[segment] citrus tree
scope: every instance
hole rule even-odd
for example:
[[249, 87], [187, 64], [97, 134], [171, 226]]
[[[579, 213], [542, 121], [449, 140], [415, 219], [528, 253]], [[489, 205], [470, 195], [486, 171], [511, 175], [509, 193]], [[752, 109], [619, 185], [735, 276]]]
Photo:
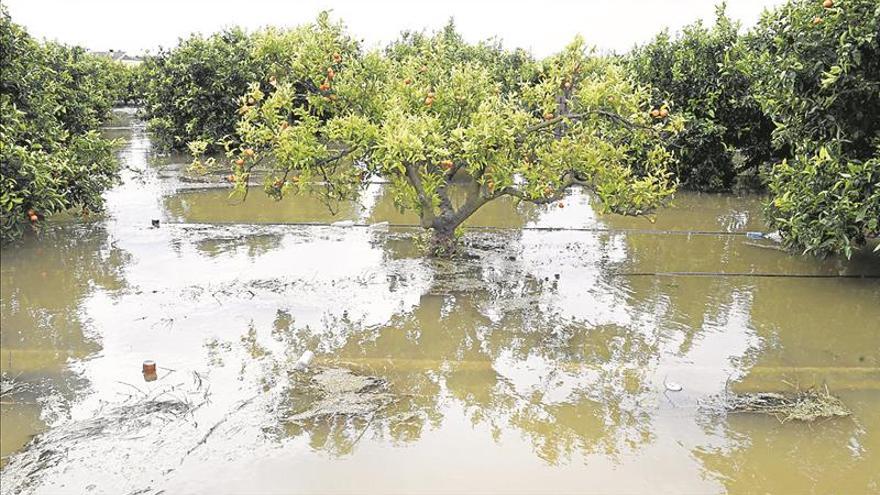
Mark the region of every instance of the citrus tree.
[[189, 141], [201, 139], [213, 142], [233, 133], [238, 115], [238, 97], [246, 91], [250, 82], [263, 79], [264, 71], [257, 60], [252, 57], [252, 37], [240, 29], [230, 29], [207, 37], [196, 35], [183, 39], [173, 49], [162, 49], [155, 55], [147, 57], [138, 69], [138, 88], [143, 94], [143, 111], [157, 144], [165, 149], [184, 149]]
[[[397, 206], [418, 212], [423, 227], [432, 233], [432, 253], [447, 254], [454, 250], [457, 228], [483, 205], [504, 195], [541, 205], [558, 201], [570, 187], [578, 185], [594, 190], [604, 210], [628, 214], [646, 214], [674, 192], [668, 169], [674, 157], [663, 145], [665, 136], [681, 128], [680, 117], [651, 115], [651, 92], [635, 84], [613, 60], [591, 55], [579, 38], [558, 54], [537, 62], [522, 52], [505, 52], [497, 43], [467, 44], [450, 27], [434, 35], [409, 35], [382, 51], [361, 52], [338, 24], [332, 24], [324, 13], [316, 23], [285, 32], [266, 31], [255, 41], [257, 53], [278, 63], [271, 64], [268, 91], [255, 82], [239, 102], [241, 106], [234, 144], [228, 150], [236, 190], [243, 194], [255, 167], [266, 167], [265, 191], [276, 197], [305, 187], [337, 199], [352, 196], [364, 182], [376, 176], [389, 180]], [[192, 142], [196, 166], [212, 166], [212, 159], [202, 158], [208, 143]]]
[[743, 173], [756, 180], [760, 167], [780, 155], [771, 145], [772, 122], [752, 95], [751, 74], [736, 64], [745, 54], [740, 42], [739, 26], [727, 16], [724, 4], [718, 7], [715, 25], [708, 29], [699, 22], [686, 27], [675, 38], [663, 31], [650, 42], [633, 50], [621, 59], [638, 81], [652, 86], [655, 105], [672, 108], [686, 115], [687, 125], [672, 145], [680, 151], [678, 164], [674, 171], [684, 188], [706, 191], [729, 190]]
[[769, 188], [773, 196], [766, 210], [772, 225], [779, 229], [788, 245], [806, 252], [821, 254], [840, 252], [848, 256], [869, 237], [880, 235], [880, 81], [880, 4], [873, 0], [793, 0], [765, 14], [745, 45], [750, 55], [741, 61], [742, 70], [749, 71], [754, 82], [755, 97], [777, 124], [773, 136], [778, 145], [791, 146], [794, 156], [777, 164], [770, 175]]
[[0, 238], [5, 241], [17, 238], [30, 226], [35, 227], [47, 215], [72, 208], [81, 208], [84, 212], [99, 209], [103, 203], [101, 193], [116, 180], [117, 166], [114, 154], [114, 143], [99, 136], [95, 129], [104, 120], [119, 94], [114, 77], [104, 69], [109, 62], [90, 55], [80, 48], [64, 46], [54, 43], [39, 43], [12, 21], [4, 8], [0, 7], [0, 215]]

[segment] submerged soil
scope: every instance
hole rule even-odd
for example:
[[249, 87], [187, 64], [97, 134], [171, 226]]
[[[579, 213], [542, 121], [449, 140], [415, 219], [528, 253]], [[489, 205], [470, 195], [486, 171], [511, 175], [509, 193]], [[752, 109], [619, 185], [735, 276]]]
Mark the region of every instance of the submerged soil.
[[[39, 238], [3, 248], [0, 294], [0, 365], [5, 381], [2, 404], [0, 493], [112, 493], [345, 492], [814, 493], [869, 494], [880, 489], [880, 258], [866, 249], [850, 259], [794, 257], [748, 238], [744, 232], [764, 230], [758, 197], [682, 194], [653, 220], [597, 215], [588, 196], [574, 190], [562, 209], [495, 202], [470, 220], [464, 259], [454, 262], [421, 258], [414, 246], [413, 216], [398, 213], [381, 183], [367, 187], [359, 201], [337, 206], [334, 214], [307, 195], [274, 202], [255, 189], [243, 205], [228, 199], [228, 191], [183, 178], [187, 157], [155, 155], [141, 123], [129, 112], [120, 112], [113, 135], [126, 139], [124, 183], [107, 193], [107, 215], [87, 222], [58, 219]], [[806, 423], [760, 414], [718, 414], [699, 405], [726, 392], [755, 397], [827, 388], [853, 414]], [[344, 220], [365, 224], [389, 221], [389, 229], [292, 224]], [[296, 372], [293, 365], [306, 349], [318, 355], [309, 371]], [[144, 359], [158, 362], [157, 379], [141, 374]]]

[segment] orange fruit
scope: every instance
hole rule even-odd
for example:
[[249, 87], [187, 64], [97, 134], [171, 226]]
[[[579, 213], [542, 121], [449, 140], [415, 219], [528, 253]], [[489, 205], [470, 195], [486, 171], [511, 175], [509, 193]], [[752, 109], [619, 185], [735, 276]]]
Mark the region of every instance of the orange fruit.
[[665, 108], [664, 108], [660, 110], [659, 113], [660, 118], [664, 118], [668, 117], [669, 113], [667, 109]]
[[26, 215], [29, 216], [36, 215], [36, 211], [33, 209], [28, 209]]
[[319, 86], [319, 90], [322, 91], [328, 91], [331, 87], [329, 83], [330, 82], [325, 81]]
[[834, 4], [834, 1], [832, 0], [825, 0], [823, 3], [823, 7], [827, 9], [833, 8]]
[[36, 214], [33, 214], [29, 215], [29, 220], [32, 222], [36, 222], [40, 219], [39, 218]]
[[426, 97], [424, 101], [425, 105], [430, 106], [433, 104], [434, 100], [434, 98], [430, 97]]
[[656, 118], [657, 118], [660, 116], [660, 112], [661, 113], [659, 109], [653, 109], [650, 113], [651, 117]]
[[230, 175], [227, 176], [226, 179], [228, 182], [235, 182], [235, 176], [230, 174]]
[[253, 149], [251, 148], [249, 148], [244, 150], [244, 154], [250, 157], [253, 157], [255, 153]]
[[818, 25], [822, 23], [823, 21], [824, 20], [820, 17], [815, 17], [812, 22], [813, 22], [814, 25]]
[[235, 160], [235, 164], [238, 166], [243, 166], [244, 164], [244, 160], [240, 158]]
[[332, 55], [333, 61], [337, 63], [341, 62], [342, 58], [342, 56], [337, 52]]
[[404, 82], [405, 85], [408, 85], [412, 83], [412, 79], [410, 78], [405, 78], [403, 82]]
[[553, 119], [554, 117], [554, 115], [552, 113], [548, 112], [543, 115], [543, 118], [548, 121]]

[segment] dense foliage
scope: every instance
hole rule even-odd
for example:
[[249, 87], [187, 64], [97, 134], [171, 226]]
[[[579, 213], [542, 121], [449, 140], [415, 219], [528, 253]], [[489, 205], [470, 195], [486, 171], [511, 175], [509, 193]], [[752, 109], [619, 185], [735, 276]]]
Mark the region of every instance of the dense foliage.
[[771, 143], [772, 122], [752, 96], [752, 78], [736, 62], [742, 58], [739, 26], [728, 18], [723, 5], [718, 8], [716, 23], [710, 30], [698, 22], [687, 27], [675, 38], [664, 31], [648, 44], [638, 47], [622, 58], [626, 66], [638, 80], [653, 87], [654, 104], [665, 105], [683, 114], [687, 121], [684, 131], [677, 136], [674, 146], [681, 156], [674, 172], [685, 188], [707, 191], [730, 190], [738, 175], [745, 173], [754, 179], [760, 166], [775, 158]]
[[714, 26], [693, 24], [674, 36], [665, 32], [620, 58], [595, 57], [579, 39], [554, 56], [539, 61], [523, 50], [506, 51], [498, 41], [466, 43], [451, 23], [436, 33], [407, 32], [383, 50], [368, 52], [324, 13], [314, 23], [293, 29], [269, 28], [250, 34], [235, 28], [210, 36], [192, 36], [148, 59], [137, 71], [56, 43], [37, 43], [2, 13], [2, 94], [3, 238], [17, 235], [28, 222], [76, 205], [94, 209], [114, 175], [110, 144], [93, 133], [113, 103], [140, 101], [158, 143], [172, 149], [190, 145], [199, 167], [218, 164], [204, 155], [225, 150], [236, 192], [243, 194], [256, 166], [267, 169], [265, 190], [277, 199], [293, 189], [308, 188], [333, 201], [352, 197], [372, 175], [390, 179], [398, 206], [417, 211], [439, 247], [449, 249], [455, 228], [484, 204], [503, 195], [538, 203], [552, 203], [575, 184], [593, 189], [604, 210], [635, 214], [649, 211], [670, 195], [676, 182], [696, 190], [729, 190], [742, 179], [758, 179], [769, 191], [768, 218], [790, 247], [817, 254], [840, 252], [846, 254], [880, 233], [880, 7], [875, 0], [792, 0], [766, 13], [754, 29], [743, 34], [720, 6]]
[[185, 147], [187, 142], [201, 139], [213, 142], [233, 133], [238, 114], [238, 98], [246, 91], [250, 82], [263, 79], [264, 71], [253, 55], [253, 38], [240, 29], [231, 29], [206, 37], [195, 35], [181, 41], [175, 48], [162, 50], [156, 55], [147, 58], [139, 69], [142, 86], [144, 110], [149, 126], [160, 146], [177, 149]]
[[777, 144], [792, 147], [793, 156], [775, 166], [770, 174], [770, 189], [774, 197], [768, 206], [769, 219], [790, 246], [818, 254], [841, 252], [849, 256], [853, 248], [864, 243], [867, 237], [880, 235], [880, 81], [880, 4], [874, 0], [829, 0], [824, 3], [813, 0], [793, 0], [787, 4], [767, 13], [747, 41], [746, 50], [749, 54], [740, 64], [754, 82], [755, 97], [777, 124], [773, 137]]
[[5, 9], [0, 9], [0, 132], [0, 213], [0, 232], [4, 241], [20, 236], [28, 224], [35, 225], [47, 215], [75, 207], [81, 208], [85, 211], [99, 209], [102, 203], [101, 193], [115, 180], [117, 167], [112, 142], [100, 137], [95, 131], [121, 96], [117, 66], [112, 61], [90, 55], [82, 49], [53, 43], [39, 43], [12, 21]]
[[[682, 126], [679, 117], [652, 117], [649, 92], [635, 84], [611, 59], [590, 55], [579, 38], [558, 54], [538, 62], [521, 53], [508, 53], [495, 44], [468, 45], [450, 27], [433, 36], [409, 35], [385, 52], [358, 53], [340, 25], [332, 24], [324, 14], [315, 23], [289, 31], [265, 31], [256, 42], [259, 55], [273, 61], [267, 92], [256, 82], [240, 100], [242, 114], [228, 152], [237, 189], [244, 193], [251, 170], [261, 162], [271, 170], [266, 180], [266, 191], [277, 197], [299, 187], [316, 188], [335, 198], [350, 196], [369, 176], [378, 175], [390, 180], [398, 206], [418, 211], [423, 227], [432, 230], [435, 252], [447, 252], [454, 247], [454, 230], [483, 204], [505, 195], [539, 204], [558, 201], [569, 187], [580, 184], [595, 191], [605, 210], [639, 215], [657, 206], [674, 191], [667, 169], [673, 158], [663, 145], [664, 137]], [[190, 146], [199, 157], [208, 143], [201, 141]], [[463, 200], [456, 205], [451, 192], [455, 187], [462, 191]]]

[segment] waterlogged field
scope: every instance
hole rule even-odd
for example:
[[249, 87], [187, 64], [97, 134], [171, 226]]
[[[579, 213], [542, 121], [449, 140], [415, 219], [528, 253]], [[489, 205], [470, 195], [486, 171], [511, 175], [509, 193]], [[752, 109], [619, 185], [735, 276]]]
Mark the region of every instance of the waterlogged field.
[[[118, 129], [106, 132], [126, 139], [124, 183], [109, 193], [107, 216], [87, 223], [58, 221], [38, 240], [2, 252], [0, 364], [16, 388], [2, 400], [2, 493], [335, 493], [492, 492], [613, 493], [878, 493], [880, 482], [880, 257], [865, 250], [848, 260], [794, 257], [742, 234], [763, 229], [759, 198], [682, 194], [653, 221], [595, 214], [586, 195], [571, 194], [560, 209], [493, 202], [470, 219], [465, 260], [454, 263], [422, 258], [414, 246], [414, 216], [397, 213], [381, 183], [369, 187], [357, 204], [334, 205], [334, 214], [310, 197], [294, 196], [276, 204], [256, 188], [243, 204], [229, 200], [225, 189], [205, 188], [182, 178], [186, 157], [155, 157], [140, 122], [122, 112]], [[723, 414], [711, 401], [728, 392], [787, 392], [826, 387], [852, 411], [852, 416], [806, 423], [753, 414]], [[388, 229], [299, 225], [339, 221], [390, 222]], [[295, 371], [294, 364], [306, 349], [317, 354], [308, 371]], [[157, 379], [147, 382], [140, 365], [147, 359], [158, 362]]]

